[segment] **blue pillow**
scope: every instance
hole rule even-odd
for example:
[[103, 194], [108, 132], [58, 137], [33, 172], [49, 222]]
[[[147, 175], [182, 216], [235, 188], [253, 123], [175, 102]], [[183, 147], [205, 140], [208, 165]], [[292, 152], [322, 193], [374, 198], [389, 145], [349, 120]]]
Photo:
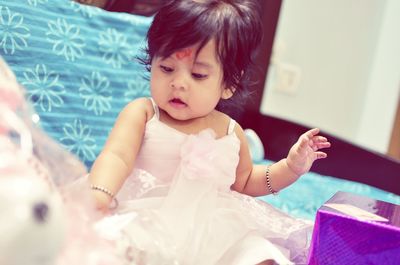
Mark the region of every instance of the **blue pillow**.
[[[269, 203], [289, 214], [296, 217], [314, 220], [318, 209], [338, 191], [342, 191], [349, 192], [400, 205], [400, 196], [382, 190], [365, 184], [318, 174], [314, 172], [308, 172], [302, 176], [293, 184], [279, 192], [279, 195], [275, 196], [271, 195], [259, 197], [260, 199]], [[260, 163], [270, 164], [273, 161], [264, 160]]]
[[40, 124], [48, 134], [81, 159], [89, 169], [99, 153], [118, 114], [125, 105], [134, 98], [150, 95], [148, 82], [145, 78], [146, 70], [136, 59], [145, 44], [145, 37], [152, 18], [123, 13], [113, 13], [95, 7], [82, 5], [70, 0], [0, 0], [0, 53], [15, 73], [19, 82], [26, 88], [28, 97], [41, 119]]

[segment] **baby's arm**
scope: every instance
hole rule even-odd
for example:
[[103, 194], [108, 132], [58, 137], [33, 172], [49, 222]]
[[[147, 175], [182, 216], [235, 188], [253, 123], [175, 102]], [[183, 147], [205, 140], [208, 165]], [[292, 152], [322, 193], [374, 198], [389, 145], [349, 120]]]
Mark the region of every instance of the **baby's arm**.
[[[270, 184], [273, 190], [278, 191], [288, 186], [297, 180], [303, 174], [309, 171], [312, 165], [315, 160], [328, 157], [326, 153], [319, 151], [319, 149], [330, 147], [330, 144], [325, 137], [318, 135], [319, 129], [315, 128], [308, 131], [299, 137], [298, 141], [292, 146], [287, 157], [269, 166], [269, 174]], [[236, 132], [241, 142], [240, 158], [237, 170], [237, 177], [232, 189], [245, 194], [253, 196], [262, 196], [270, 193], [267, 184], [266, 172], [267, 168], [266, 165], [253, 165], [249, 152], [247, 141], [241, 128], [237, 125]]]
[[[132, 170], [134, 165], [135, 160], [140, 148], [148, 115], [152, 111], [151, 104], [148, 99], [142, 98], [130, 103], [123, 109], [119, 115], [103, 149], [93, 165], [89, 177], [91, 185], [105, 189], [114, 194], [119, 191], [125, 180]], [[98, 208], [102, 210], [106, 211], [112, 199], [106, 192], [94, 189], [92, 191]]]

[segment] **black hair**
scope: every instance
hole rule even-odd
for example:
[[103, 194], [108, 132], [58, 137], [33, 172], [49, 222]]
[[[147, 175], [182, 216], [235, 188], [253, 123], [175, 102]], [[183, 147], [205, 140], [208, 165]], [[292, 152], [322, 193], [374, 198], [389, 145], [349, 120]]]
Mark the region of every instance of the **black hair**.
[[151, 63], [155, 56], [166, 58], [177, 51], [199, 43], [197, 54], [210, 39], [216, 39], [216, 53], [223, 70], [223, 82], [226, 87], [231, 89], [234, 94], [229, 100], [221, 100], [216, 108], [223, 110], [230, 102], [240, 106], [248, 95], [248, 87], [250, 80], [251, 68], [254, 64], [254, 57], [262, 37], [262, 29], [258, 3], [254, 0], [173, 0], [164, 5], [155, 16], [147, 35], [147, 46], [145, 52], [145, 58], [141, 58], [141, 62], [150, 70]]

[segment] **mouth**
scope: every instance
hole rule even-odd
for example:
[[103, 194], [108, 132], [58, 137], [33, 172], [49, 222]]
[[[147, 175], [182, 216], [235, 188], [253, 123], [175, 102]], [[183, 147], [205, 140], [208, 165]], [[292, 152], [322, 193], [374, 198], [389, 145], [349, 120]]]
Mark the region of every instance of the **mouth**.
[[173, 106], [177, 108], [182, 108], [187, 106], [187, 104], [180, 99], [178, 98], [174, 98], [170, 100], [169, 103]]

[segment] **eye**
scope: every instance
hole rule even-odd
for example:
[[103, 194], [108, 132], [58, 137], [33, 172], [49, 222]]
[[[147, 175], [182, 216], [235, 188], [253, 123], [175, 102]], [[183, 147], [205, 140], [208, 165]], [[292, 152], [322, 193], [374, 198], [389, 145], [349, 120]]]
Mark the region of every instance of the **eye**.
[[161, 70], [166, 73], [168, 73], [173, 72], [173, 68], [167, 66], [161, 65], [160, 66]]
[[207, 78], [207, 75], [196, 73], [192, 73], [192, 77], [196, 79], [201, 80]]
[[35, 221], [37, 221], [39, 223], [44, 223], [48, 219], [49, 213], [49, 208], [47, 204], [43, 202], [41, 202], [34, 205], [32, 211]]

